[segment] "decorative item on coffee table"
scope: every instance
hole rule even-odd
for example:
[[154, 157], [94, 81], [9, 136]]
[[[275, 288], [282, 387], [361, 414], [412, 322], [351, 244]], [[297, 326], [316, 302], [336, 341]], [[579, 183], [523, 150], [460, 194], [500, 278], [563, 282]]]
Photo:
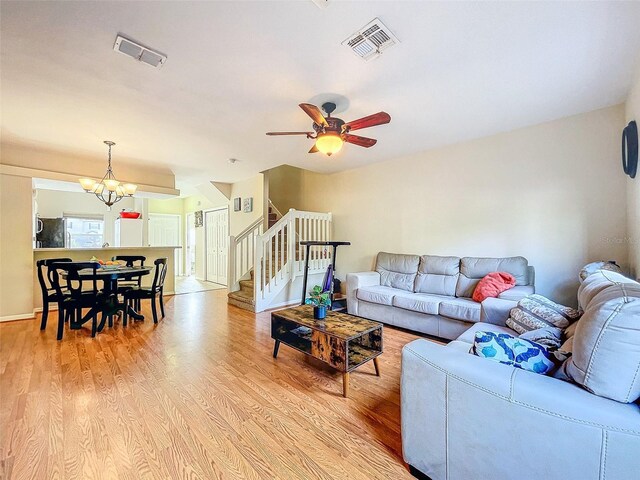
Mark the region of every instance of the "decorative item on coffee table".
[[329, 365], [343, 373], [343, 396], [347, 398], [349, 391], [349, 373], [373, 359], [376, 375], [380, 375], [379, 366], [377, 357], [383, 353], [383, 324], [378, 322], [333, 311], [327, 311], [325, 320], [317, 320], [313, 318], [313, 312], [310, 304], [271, 312], [271, 336], [275, 341], [273, 357], [277, 358], [279, 347], [281, 342]]
[[309, 293], [309, 297], [305, 301], [305, 305], [313, 305], [313, 313], [314, 319], [323, 320], [326, 316], [327, 308], [331, 308], [331, 295], [329, 291], [323, 291], [323, 287], [316, 285]]

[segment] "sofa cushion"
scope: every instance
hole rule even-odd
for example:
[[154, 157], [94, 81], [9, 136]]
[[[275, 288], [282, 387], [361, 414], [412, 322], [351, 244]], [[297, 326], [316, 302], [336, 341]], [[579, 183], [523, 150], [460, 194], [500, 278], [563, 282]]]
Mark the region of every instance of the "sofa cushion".
[[520, 334], [533, 330], [549, 327], [557, 327], [562, 329], [566, 328], [580, 317], [580, 312], [576, 309], [558, 304], [540, 295], [535, 294], [526, 297], [519, 301], [516, 307], [511, 310], [510, 315], [505, 323]]
[[635, 402], [640, 396], [640, 284], [614, 272], [600, 271], [587, 277], [579, 289], [578, 297], [584, 302], [585, 308], [584, 314], [577, 325], [573, 341], [572, 356], [565, 361], [562, 370], [568, 377], [594, 394], [626, 403]]
[[448, 297], [415, 293], [417, 294], [405, 295], [396, 295], [393, 299], [392, 305], [404, 309], [427, 314], [437, 315], [439, 311], [439, 306], [442, 301], [448, 299]]
[[460, 270], [460, 257], [444, 256], [424, 255], [421, 256], [417, 275], [415, 279], [414, 291], [420, 293], [454, 296]]
[[585, 309], [590, 302], [602, 291], [609, 288], [615, 284], [628, 284], [637, 285], [638, 283], [631, 279], [617, 273], [600, 270], [587, 277], [578, 290], [578, 304], [580, 308]]
[[509, 334], [489, 332], [481, 332], [476, 332], [472, 349], [472, 353], [480, 357], [490, 359], [508, 365], [528, 371], [544, 375], [550, 372], [555, 368], [555, 364], [550, 357], [550, 355], [543, 346], [531, 341], [516, 337]]
[[392, 305], [393, 298], [397, 292], [404, 292], [401, 290], [386, 286], [378, 286], [368, 286], [357, 288], [356, 297], [360, 300], [385, 305]]
[[451, 318], [475, 323], [480, 321], [481, 304], [470, 299], [462, 298], [449, 297], [440, 303], [439, 314]]
[[500, 271], [509, 273], [515, 277], [517, 286], [528, 284], [528, 263], [525, 257], [517, 257], [493, 258], [464, 257], [461, 261], [460, 266], [460, 274], [456, 288], [456, 296], [470, 298], [478, 283], [483, 277], [492, 272]]
[[489, 332], [500, 333], [504, 333], [512, 335], [518, 335], [514, 331], [507, 327], [491, 324], [480, 322], [474, 324], [457, 338], [456, 340], [469, 344], [469, 348], [473, 344], [476, 332], [480, 331]]
[[381, 276], [381, 285], [400, 289], [413, 292], [414, 283], [420, 261], [420, 257], [416, 255], [396, 254], [381, 252], [377, 255], [376, 270]]

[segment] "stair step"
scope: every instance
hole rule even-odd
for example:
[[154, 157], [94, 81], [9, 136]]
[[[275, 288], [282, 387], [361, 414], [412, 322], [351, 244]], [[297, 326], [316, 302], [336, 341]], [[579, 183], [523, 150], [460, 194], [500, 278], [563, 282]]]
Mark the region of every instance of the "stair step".
[[253, 279], [251, 280], [240, 280], [239, 282], [240, 286], [240, 290], [246, 292], [251, 293], [251, 295], [253, 295], [254, 289], [254, 283]]
[[255, 301], [253, 296], [253, 292], [250, 293], [242, 291], [237, 291], [228, 293], [228, 303], [230, 304], [249, 311], [255, 312]]

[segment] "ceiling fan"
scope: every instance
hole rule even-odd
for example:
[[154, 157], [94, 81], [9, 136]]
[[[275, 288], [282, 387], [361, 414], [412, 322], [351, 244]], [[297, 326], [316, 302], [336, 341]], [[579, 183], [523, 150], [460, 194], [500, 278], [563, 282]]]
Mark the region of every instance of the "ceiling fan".
[[312, 126], [314, 131], [294, 132], [267, 132], [266, 135], [274, 136], [287, 135], [304, 135], [308, 138], [316, 140], [314, 146], [310, 149], [309, 153], [321, 152], [329, 156], [339, 151], [345, 142], [367, 148], [376, 144], [378, 140], [350, 134], [350, 131], [366, 128], [389, 123], [391, 119], [390, 115], [385, 112], [381, 112], [346, 123], [341, 118], [331, 117], [331, 113], [336, 109], [336, 103], [328, 102], [322, 105], [322, 109], [327, 113], [326, 118], [317, 106], [307, 103], [298, 104], [302, 109], [314, 122]]

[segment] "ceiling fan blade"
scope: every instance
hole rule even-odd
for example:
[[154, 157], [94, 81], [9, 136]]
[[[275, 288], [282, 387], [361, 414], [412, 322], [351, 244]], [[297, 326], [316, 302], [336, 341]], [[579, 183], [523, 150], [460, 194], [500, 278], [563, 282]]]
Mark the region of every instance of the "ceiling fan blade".
[[367, 148], [371, 147], [377, 143], [378, 140], [365, 137], [355, 135], [345, 134], [343, 136], [344, 141], [350, 143], [363, 147]]
[[298, 104], [316, 124], [320, 126], [328, 126], [328, 124], [320, 109], [316, 106], [312, 104], [304, 103]]
[[356, 130], [389, 123], [392, 120], [389, 114], [385, 112], [378, 112], [378, 113], [349, 122], [344, 126], [351, 130]]
[[267, 132], [266, 135], [272, 136], [291, 135], [305, 135], [309, 136], [314, 134], [314, 132]]
[[319, 151], [317, 147], [314, 145], [316, 144], [314, 144], [311, 149], [310, 149], [308, 153], [317, 153]]

